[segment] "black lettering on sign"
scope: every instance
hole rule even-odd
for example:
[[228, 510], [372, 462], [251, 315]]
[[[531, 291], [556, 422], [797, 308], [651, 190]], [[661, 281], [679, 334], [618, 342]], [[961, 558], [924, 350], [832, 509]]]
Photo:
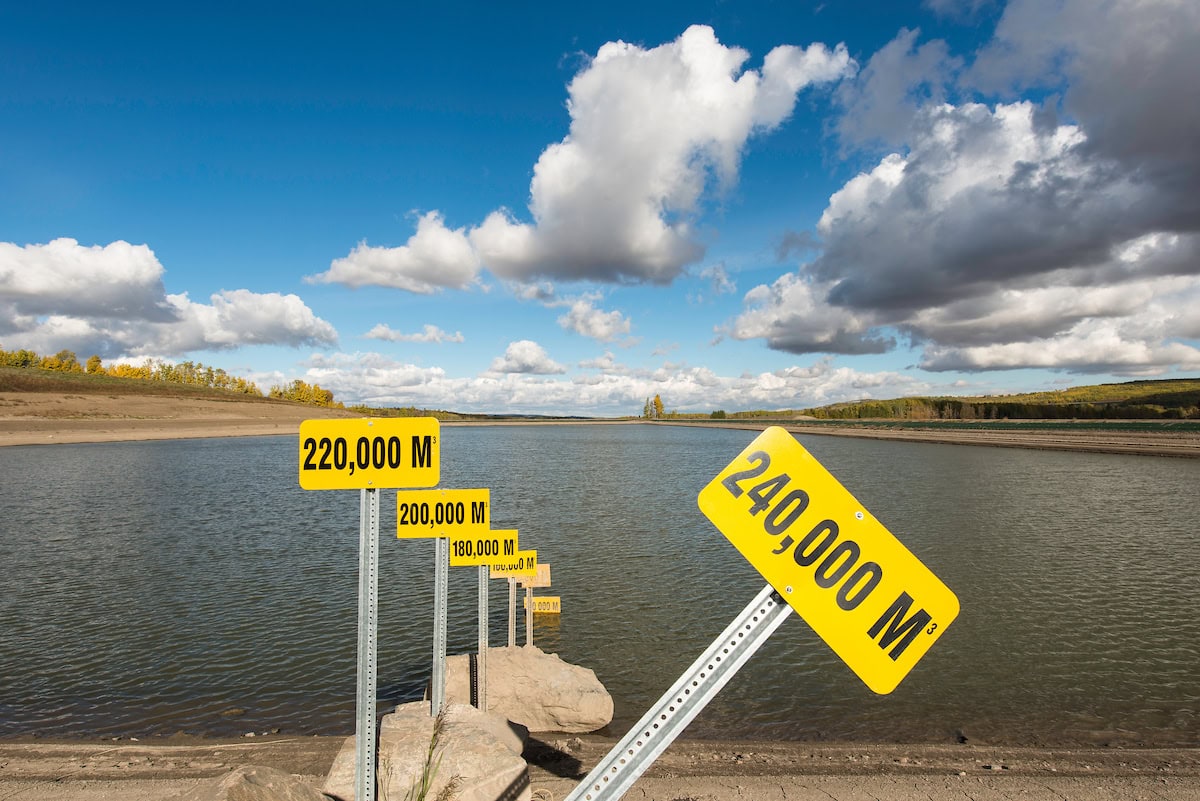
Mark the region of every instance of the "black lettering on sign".
[[923, 609], [918, 610], [906, 620], [903, 619], [913, 605], [913, 599], [907, 592], [903, 592], [868, 630], [868, 635], [873, 639], [879, 637], [879, 646], [885, 650], [894, 642], [898, 643], [888, 654], [893, 661], [897, 660], [919, 633], [931, 623], [931, 615]]
[[432, 456], [432, 446], [433, 438], [429, 436], [420, 437], [414, 435], [412, 438], [412, 457], [411, 464], [413, 468], [423, 467], [431, 467], [433, 463]]
[[471, 504], [471, 520], [472, 524], [479, 525], [485, 523], [487, 519], [487, 514], [486, 509], [487, 505], [487, 501], [473, 501]]
[[763, 451], [757, 451], [746, 456], [748, 461], [753, 463], [757, 462], [758, 466], [746, 470], [734, 472], [721, 481], [722, 485], [735, 497], [740, 497], [744, 491], [738, 484], [739, 481], [756, 477], [764, 473], [770, 463], [770, 455]]

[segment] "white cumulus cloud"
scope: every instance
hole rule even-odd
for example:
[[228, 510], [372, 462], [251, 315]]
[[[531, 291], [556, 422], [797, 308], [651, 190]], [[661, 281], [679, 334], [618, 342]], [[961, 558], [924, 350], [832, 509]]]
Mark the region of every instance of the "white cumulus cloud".
[[394, 342], [434, 343], [439, 344], [448, 342], [453, 343], [461, 343], [466, 340], [460, 331], [450, 335], [435, 325], [425, 324], [420, 332], [409, 334], [393, 330], [387, 324], [378, 324], [364, 335], [365, 338]]
[[[1145, 3], [1015, 0], [1006, 9], [993, 38], [967, 67], [940, 42], [918, 44], [916, 31], [905, 31], [869, 61], [857, 84], [842, 86], [846, 112], [839, 124], [844, 145], [864, 147], [881, 142], [895, 147], [832, 195], [816, 227], [818, 253], [793, 273], [747, 294], [743, 313], [728, 327], [733, 337], [765, 339], [771, 347], [791, 352], [858, 353], [890, 349], [906, 341], [921, 351], [920, 366], [933, 370], [980, 370], [1036, 367], [1095, 373], [1154, 374], [1196, 367], [1196, 313], [1191, 312], [1200, 282], [1200, 105], [1187, 102], [1200, 69], [1200, 5], [1154, 0]], [[945, 95], [966, 87], [980, 97], [995, 91], [996, 102], [944, 102]], [[1045, 102], [1003, 99], [1030, 88], [1056, 93]]]
[[531, 340], [519, 340], [509, 344], [503, 356], [495, 358], [490, 367], [490, 372], [497, 373], [531, 374], [540, 375], [561, 374], [566, 372], [564, 366], [551, 359], [543, 347]]
[[6, 347], [25, 347], [42, 353], [68, 349], [82, 355], [176, 357], [195, 350], [228, 349], [251, 345], [332, 345], [338, 340], [334, 327], [320, 318], [295, 294], [256, 293], [243, 289], [221, 291], [210, 296], [208, 303], [194, 303], [186, 293], [166, 294], [163, 281], [164, 269], [148, 246], [117, 241], [104, 246], [85, 246], [65, 237], [45, 244], [20, 246], [0, 242], [0, 309], [7, 313], [0, 315], [0, 331]]
[[336, 283], [356, 288], [372, 285], [396, 288], [419, 294], [432, 294], [442, 289], [465, 289], [477, 280], [479, 261], [463, 229], [448, 229], [439, 213], [432, 210], [419, 218], [416, 231], [405, 245], [397, 247], [370, 246], [361, 242], [348, 256], [332, 261], [329, 271], [305, 278], [310, 283]]

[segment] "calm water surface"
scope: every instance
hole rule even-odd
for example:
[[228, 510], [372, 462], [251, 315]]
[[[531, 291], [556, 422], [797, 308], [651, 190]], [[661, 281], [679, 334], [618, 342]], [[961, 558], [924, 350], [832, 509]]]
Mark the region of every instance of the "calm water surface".
[[[805, 739], [972, 741], [1041, 744], [1200, 744], [1200, 461], [803, 437], [802, 443], [959, 595], [959, 619], [893, 694], [876, 697], [793, 615], [696, 721], [688, 736]], [[181, 731], [219, 735], [278, 729], [292, 733], [350, 733], [354, 718], [359, 493], [299, 489], [295, 438], [285, 437], [0, 448], [0, 735], [138, 735]], [[547, 650], [594, 669], [617, 701], [612, 734], [624, 733], [756, 593], [763, 581], [696, 508], [696, 495], [753, 437], [755, 432], [629, 425], [442, 428], [442, 487], [490, 487], [493, 528], [518, 528], [521, 542], [553, 565], [553, 593], [562, 597], [562, 619], [538, 616], [535, 642]], [[419, 698], [430, 672], [433, 544], [393, 538], [394, 492], [382, 492], [379, 680], [381, 703]], [[451, 570], [450, 652], [472, 651], [476, 635], [475, 569]], [[491, 640], [505, 641], [507, 596], [503, 582], [493, 582]]]

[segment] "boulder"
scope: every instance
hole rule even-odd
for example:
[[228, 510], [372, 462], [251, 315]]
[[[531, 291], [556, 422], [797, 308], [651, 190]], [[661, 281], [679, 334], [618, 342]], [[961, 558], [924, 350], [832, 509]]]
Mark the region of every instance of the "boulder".
[[[487, 662], [487, 710], [536, 732], [586, 733], [596, 731], [611, 722], [614, 710], [612, 698], [592, 670], [565, 662], [555, 654], [548, 654], [533, 645], [489, 648]], [[470, 703], [470, 655], [457, 655], [447, 659], [446, 697], [448, 703]]]
[[[526, 732], [502, 719], [463, 704], [447, 704], [432, 763], [433, 775], [427, 798], [432, 799], [452, 781], [457, 785], [453, 797], [461, 801], [529, 801], [531, 795], [527, 764], [521, 756]], [[428, 701], [403, 704], [381, 719], [376, 769], [379, 798], [404, 799], [412, 787], [420, 785], [434, 735], [435, 721], [430, 715]], [[323, 788], [324, 793], [340, 801], [351, 801], [355, 798], [356, 737], [348, 737], [334, 761]]]
[[181, 796], [176, 797], [171, 801], [328, 801], [326, 796], [300, 778], [271, 767], [259, 766], [242, 766], [219, 778], [194, 788]]

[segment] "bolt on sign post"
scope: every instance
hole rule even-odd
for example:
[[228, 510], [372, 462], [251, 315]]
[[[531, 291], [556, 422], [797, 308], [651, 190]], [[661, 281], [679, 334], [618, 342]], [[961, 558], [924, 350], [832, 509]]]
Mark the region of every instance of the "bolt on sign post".
[[440, 477], [440, 423], [434, 418], [400, 418], [376, 419], [303, 420], [299, 430], [299, 484], [304, 490], [360, 490], [360, 530], [358, 648], [356, 715], [356, 799], [373, 801], [376, 791], [375, 766], [378, 602], [379, 520], [379, 488], [436, 486]]
[[430, 687], [432, 716], [436, 717], [445, 705], [448, 581], [450, 538], [456, 536], [460, 538], [487, 532], [490, 528], [490, 489], [436, 489], [432, 490], [405, 490], [397, 493], [397, 539], [435, 538], [434, 644]]
[[958, 599], [782, 427], [767, 428], [698, 494], [698, 507], [769, 582], [741, 613], [564, 801], [612, 801], [620, 798], [795, 609], [873, 691], [883, 694], [893, 690], [959, 614]]

